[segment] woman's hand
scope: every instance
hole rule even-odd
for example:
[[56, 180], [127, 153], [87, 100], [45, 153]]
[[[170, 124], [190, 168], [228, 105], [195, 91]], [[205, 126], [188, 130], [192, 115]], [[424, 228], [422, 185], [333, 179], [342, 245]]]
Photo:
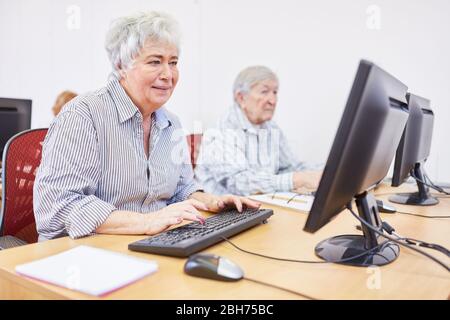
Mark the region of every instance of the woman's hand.
[[201, 202], [194, 199], [190, 199], [188, 200], [170, 205], [156, 212], [145, 215], [146, 221], [145, 234], [149, 235], [153, 235], [164, 231], [170, 227], [179, 224], [185, 220], [192, 221], [197, 221], [203, 224], [205, 219], [199, 212], [198, 210], [202, 210], [206, 211], [209, 209]]
[[247, 198], [233, 195], [215, 195], [201, 192], [197, 192], [190, 196], [192, 199], [196, 199], [204, 203], [207, 207], [207, 211], [214, 212], [218, 212], [223, 210], [227, 208], [235, 207], [241, 213], [244, 205], [250, 208], [260, 208], [260, 203]]

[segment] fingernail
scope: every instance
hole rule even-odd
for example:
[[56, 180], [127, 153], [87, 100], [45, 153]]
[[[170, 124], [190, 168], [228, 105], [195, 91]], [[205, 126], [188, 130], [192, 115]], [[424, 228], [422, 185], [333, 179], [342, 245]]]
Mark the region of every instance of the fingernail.
[[205, 223], [205, 219], [201, 216], [197, 216], [198, 219], [201, 224], [204, 224]]

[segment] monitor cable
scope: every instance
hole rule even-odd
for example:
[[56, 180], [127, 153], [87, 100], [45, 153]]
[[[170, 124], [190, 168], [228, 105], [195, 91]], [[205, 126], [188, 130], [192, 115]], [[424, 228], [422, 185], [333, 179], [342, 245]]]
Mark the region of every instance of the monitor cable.
[[[404, 237], [396, 233], [394, 228], [390, 226], [387, 222], [383, 221], [381, 229], [392, 235], [396, 236], [398, 241], [399, 240], [403, 240], [410, 244], [431, 249], [436, 250], [444, 254], [449, 257], [450, 257], [450, 251], [444, 247], [440, 245], [431, 243], [428, 243], [424, 241], [406, 237]], [[359, 225], [355, 227], [357, 230], [362, 231], [362, 229], [360, 225]]]
[[[396, 243], [409, 249], [417, 252], [422, 255], [423, 255], [432, 260], [444, 268], [450, 273], [450, 267], [443, 262], [424, 251], [419, 249], [412, 245], [412, 239], [410, 239], [411, 244], [408, 244], [408, 241], [395, 233], [394, 234], [395, 230], [386, 223], [382, 224], [382, 228], [380, 229], [376, 228], [360, 217], [354, 212], [351, 206], [351, 202], [347, 206], [347, 208], [355, 218], [368, 228], [376, 233], [381, 236], [391, 241]], [[394, 235], [396, 238], [389, 236], [383, 232], [383, 230]], [[419, 242], [423, 244], [428, 244], [425, 242]], [[430, 249], [437, 249], [435, 246]], [[401, 241], [403, 240], [407, 243]]]
[[[410, 174], [415, 180], [423, 184], [428, 187], [446, 195], [450, 195], [450, 192], [445, 191], [442, 187], [435, 185], [431, 182], [432, 183], [429, 183], [421, 179], [415, 175], [413, 171], [411, 171]], [[425, 174], [425, 180], [427, 180], [427, 176]]]
[[424, 173], [425, 180], [434, 187], [439, 189], [443, 190], [444, 194], [446, 192], [444, 187], [437, 185], [434, 183], [433, 182], [429, 177], [427, 173]]

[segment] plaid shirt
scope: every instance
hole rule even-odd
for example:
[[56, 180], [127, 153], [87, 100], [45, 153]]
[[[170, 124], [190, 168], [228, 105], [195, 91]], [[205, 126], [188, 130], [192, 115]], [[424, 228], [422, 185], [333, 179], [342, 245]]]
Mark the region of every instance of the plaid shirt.
[[268, 121], [258, 126], [252, 125], [238, 105], [234, 105], [227, 116], [220, 121], [217, 129], [209, 129], [204, 133], [195, 171], [197, 179], [207, 192], [218, 194], [230, 193], [240, 195], [246, 195], [258, 193], [267, 193], [277, 191], [289, 191], [293, 189], [293, 172], [307, 169], [305, 164], [298, 161], [289, 148], [287, 140], [280, 129], [274, 121]]

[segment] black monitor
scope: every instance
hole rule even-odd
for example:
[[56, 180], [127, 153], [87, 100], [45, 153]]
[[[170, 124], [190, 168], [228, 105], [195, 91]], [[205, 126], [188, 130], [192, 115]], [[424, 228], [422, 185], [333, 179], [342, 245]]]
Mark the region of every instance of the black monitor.
[[423, 167], [425, 162], [429, 156], [431, 147], [432, 135], [434, 119], [434, 114], [430, 107], [430, 101], [422, 97], [408, 93], [407, 98], [410, 115], [398, 147], [396, 152], [392, 182], [392, 186], [396, 187], [401, 185], [412, 173], [413, 177], [417, 177], [417, 181], [418, 192], [397, 194], [389, 198], [389, 201], [401, 204], [416, 205], [434, 205], [440, 202], [435, 198], [430, 195], [428, 187], [424, 185], [426, 175]]
[[[381, 223], [376, 202], [370, 190], [386, 176], [395, 153], [408, 117], [406, 96], [407, 88], [404, 84], [371, 62], [361, 60], [347, 102], [310, 212], [303, 230], [309, 232], [315, 232], [325, 225], [355, 199], [359, 214], [365, 220], [378, 229]], [[320, 242], [315, 249], [316, 255], [327, 261], [349, 264], [358, 266], [381, 265], [391, 262], [398, 256], [399, 250], [398, 245], [380, 240], [376, 233], [362, 224], [363, 235], [341, 235]]]
[[20, 132], [31, 128], [31, 112], [32, 100], [23, 99], [0, 98], [0, 156], [3, 156], [3, 151], [8, 140], [16, 134]]

